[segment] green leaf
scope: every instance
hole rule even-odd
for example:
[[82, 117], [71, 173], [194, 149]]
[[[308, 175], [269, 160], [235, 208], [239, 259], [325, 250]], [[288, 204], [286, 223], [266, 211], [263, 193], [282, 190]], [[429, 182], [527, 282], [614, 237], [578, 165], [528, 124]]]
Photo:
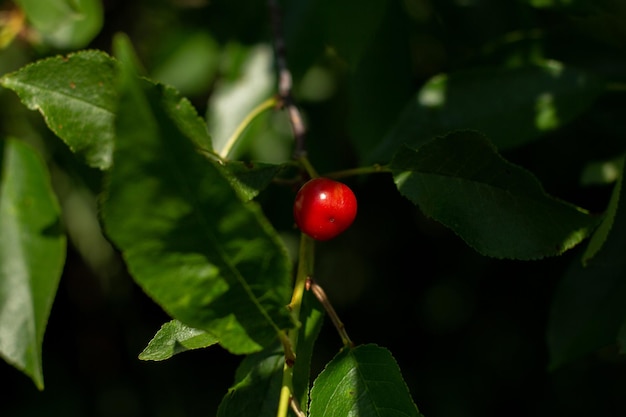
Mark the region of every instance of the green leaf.
[[16, 2], [24, 11], [28, 20], [42, 36], [45, 42], [57, 48], [70, 49], [76, 49], [84, 47], [96, 36], [103, 26], [103, 12], [101, 0], [16, 0]]
[[269, 185], [273, 179], [283, 168], [283, 166], [258, 162], [252, 162], [248, 163], [236, 161], [230, 161], [225, 165], [226, 171], [230, 174], [231, 184], [239, 192], [244, 199], [251, 200], [256, 197], [259, 193]]
[[60, 226], [60, 209], [50, 184], [50, 180], [44, 162], [34, 150], [20, 141], [11, 139], [4, 141], [4, 152], [0, 152], [2, 159], [2, 170], [0, 178], [0, 355], [9, 363], [29, 376], [40, 390], [44, 388], [41, 352], [43, 339], [48, 319], [62, 272], [65, 258], [66, 239]]
[[[281, 347], [278, 347], [250, 355], [243, 360], [236, 373], [235, 383], [221, 402], [218, 412], [218, 417], [243, 416], [266, 417], [275, 417], [278, 403], [283, 376], [284, 352]], [[311, 357], [313, 352], [313, 346], [321, 328], [324, 316], [322, 308], [311, 292], [304, 292], [300, 318], [301, 325], [296, 350], [296, 359], [293, 369], [293, 382], [294, 396], [298, 399], [301, 409], [306, 413], [308, 406]]]
[[323, 323], [325, 315], [323, 308], [311, 291], [306, 291], [303, 295], [303, 302], [300, 313], [300, 328], [296, 350], [296, 360], [293, 369], [293, 382], [294, 396], [298, 399], [301, 409], [306, 413], [308, 408], [309, 400], [309, 387], [311, 379], [311, 360], [313, 355], [315, 342], [317, 339]]
[[612, 192], [607, 211], [601, 223], [591, 237], [585, 253], [583, 254], [582, 261], [585, 266], [601, 249], [612, 229], [615, 216], [619, 206], [619, 202], [623, 183], [624, 162], [624, 158], [621, 158], [617, 163], [620, 174], [614, 187]]
[[387, 417], [396, 416], [401, 417], [420, 416], [418, 409], [414, 403], [395, 360], [387, 349], [369, 344], [341, 351], [328, 365], [315, 381], [311, 393], [310, 417], [383, 416]]
[[168, 359], [177, 354], [190, 350], [205, 348], [218, 343], [218, 340], [212, 335], [202, 330], [192, 328], [184, 324], [177, 320], [173, 320], [163, 325], [139, 356], [139, 360], [146, 360], [159, 361]]
[[542, 64], [512, 68], [476, 68], [436, 76], [429, 80], [408, 104], [396, 123], [370, 157], [373, 162], [388, 161], [396, 150], [403, 144], [416, 148], [433, 137], [459, 129], [472, 129], [485, 133], [500, 150], [521, 146], [539, 138], [545, 133], [562, 127], [587, 110], [604, 89], [604, 82], [588, 73], [550, 60]]
[[171, 118], [183, 134], [189, 138], [203, 151], [213, 151], [212, 142], [204, 119], [199, 116], [196, 109], [188, 99], [181, 96], [179, 92], [173, 87], [156, 83], [161, 92], [164, 107]]
[[233, 353], [243, 354], [260, 350], [276, 341], [278, 332], [293, 325], [287, 308], [291, 289], [290, 268], [287, 253], [278, 236], [256, 204], [243, 202], [218, 165], [198, 154], [192, 141], [183, 134], [164, 107], [158, 87], [139, 82], [130, 63], [122, 61], [120, 88], [119, 115], [116, 120], [116, 140], [113, 166], [110, 173], [102, 212], [106, 233], [122, 252], [132, 276], [146, 292], [173, 317], [192, 327], [204, 330], [216, 336], [224, 347]]
[[235, 383], [220, 403], [217, 414], [218, 417], [276, 417], [282, 382], [284, 359], [284, 354], [280, 348], [272, 348], [247, 356], [236, 370]]
[[[114, 129], [113, 121], [116, 113], [117, 95], [114, 84], [117, 70], [117, 62], [105, 53], [93, 50], [72, 53], [66, 57], [55, 57], [38, 61], [0, 79], [0, 84], [15, 91], [26, 106], [41, 113], [50, 129], [66, 143], [72, 151], [90, 166], [105, 170], [110, 167], [112, 157]], [[206, 124], [191, 103], [173, 87], [158, 84], [164, 107], [177, 126], [203, 150], [211, 152], [212, 146]], [[152, 81], [144, 79], [144, 83], [156, 86]]]
[[85, 160], [88, 165], [102, 169], [110, 167], [113, 142], [113, 122], [117, 98], [114, 86], [116, 63], [106, 53], [90, 50], [71, 54], [65, 57], [54, 57], [38, 61], [0, 79], [0, 84], [15, 91], [26, 106], [32, 110], [38, 110], [43, 116], [49, 128], [67, 144], [71, 150]]
[[620, 329], [626, 319], [626, 259], [624, 255], [624, 243], [626, 239], [626, 204], [620, 204], [623, 200], [623, 187], [614, 188], [620, 195], [612, 198], [614, 213], [609, 215], [612, 225], [598, 231], [601, 242], [590, 246], [595, 254], [589, 259], [589, 252], [585, 253], [586, 264], [577, 260], [570, 267], [557, 288], [551, 309], [547, 335], [550, 358], [550, 368], [554, 369], [566, 363], [581, 357], [603, 347], [616, 343]]
[[427, 215], [449, 227], [480, 253], [491, 257], [528, 260], [557, 255], [579, 244], [599, 221], [581, 209], [551, 197], [547, 195], [536, 178], [526, 170], [503, 159], [486, 137], [476, 132], [460, 131], [433, 140], [415, 150], [404, 147], [394, 157], [391, 166], [398, 189]]

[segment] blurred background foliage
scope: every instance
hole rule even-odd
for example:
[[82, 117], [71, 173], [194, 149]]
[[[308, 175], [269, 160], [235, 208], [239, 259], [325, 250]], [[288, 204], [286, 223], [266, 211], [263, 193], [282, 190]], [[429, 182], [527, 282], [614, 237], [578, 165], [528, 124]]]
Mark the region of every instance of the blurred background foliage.
[[[317, 279], [326, 289], [355, 343], [377, 343], [392, 350], [421, 412], [429, 417], [626, 415], [626, 363], [613, 346], [549, 372], [546, 328], [555, 288], [570, 263], [579, 260], [581, 248], [560, 257], [533, 262], [494, 260], [478, 255], [449, 230], [423, 216], [398, 193], [389, 175], [347, 179], [359, 197], [359, 214], [353, 227], [338, 239], [318, 245]], [[283, 0], [288, 62], [294, 77], [294, 94], [306, 117], [310, 159], [321, 173], [358, 166], [372, 151], [409, 100], [433, 75], [477, 67], [512, 67], [552, 59], [591, 72], [618, 85], [626, 81], [626, 4], [619, 0]], [[0, 360], [0, 372], [7, 386], [0, 395], [4, 417], [53, 415], [105, 417], [214, 415], [240, 360], [217, 348], [185, 353], [162, 363], [141, 362], [136, 357], [167, 317], [127, 277], [121, 261], [101, 234], [97, 218], [97, 199], [102, 173], [82, 166], [46, 128], [39, 115], [22, 107], [13, 93], [0, 90], [0, 135], [20, 137], [37, 146], [47, 157], [63, 209], [70, 242], [68, 258], [44, 341], [45, 392], [38, 392], [27, 378]], [[276, 81], [269, 14], [264, 0], [103, 0], [101, 29], [84, 44], [50, 42], [38, 36], [34, 21], [14, 38], [1, 32], [0, 73], [10, 72], [33, 60], [83, 47], [110, 51], [112, 35], [121, 31], [129, 35], [149, 76], [179, 89], [207, 119], [216, 149], [220, 147], [247, 113], [275, 92]], [[505, 156], [536, 174], [550, 193], [598, 213], [605, 210], [612, 187], [604, 181], [591, 180], [594, 169], [588, 161], [602, 162], [624, 151], [626, 127], [623, 91], [605, 93], [580, 117], [524, 147], [507, 150]], [[234, 152], [234, 158], [279, 163], [290, 158], [292, 147], [289, 123], [282, 112], [267, 112], [255, 120]], [[294, 190], [274, 185], [258, 197], [267, 215], [292, 248], [297, 240], [291, 212]], [[318, 372], [341, 345], [331, 326], [325, 324], [317, 348], [314, 369]], [[5, 28], [15, 3], [3, 0], [0, 5]]]

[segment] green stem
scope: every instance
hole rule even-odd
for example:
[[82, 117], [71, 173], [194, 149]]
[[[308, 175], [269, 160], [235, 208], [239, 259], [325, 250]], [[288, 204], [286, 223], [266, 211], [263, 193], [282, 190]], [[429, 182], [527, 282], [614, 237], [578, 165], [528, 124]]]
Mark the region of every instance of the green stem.
[[[299, 317], [304, 293], [307, 281], [313, 275], [314, 253], [314, 240], [305, 234], [301, 234], [299, 253], [298, 267], [291, 300], [288, 307], [295, 322], [300, 324]], [[290, 330], [288, 334], [288, 340], [282, 342], [285, 347], [285, 364], [283, 370], [283, 377], [278, 410], [277, 417], [286, 417], [293, 393], [293, 369], [294, 361], [290, 358], [293, 358], [293, 354], [288, 351], [295, 352], [299, 336], [300, 326]]]
[[234, 146], [241, 137], [244, 130], [250, 125], [253, 120], [266, 110], [276, 107], [278, 101], [276, 97], [271, 97], [258, 105], [249, 113], [245, 117], [233, 133], [229, 138], [219, 154], [224, 159], [226, 159]]
[[319, 177], [319, 175], [305, 154], [304, 154], [297, 157], [297, 160], [300, 164], [305, 170], [310, 177], [310, 178], [314, 178]]
[[390, 167], [387, 165], [382, 165], [376, 164], [372, 166], [360, 167], [338, 171], [332, 172], [322, 176], [335, 179], [348, 177], [353, 176], [369, 174], [376, 173], [388, 173], [392, 172]]

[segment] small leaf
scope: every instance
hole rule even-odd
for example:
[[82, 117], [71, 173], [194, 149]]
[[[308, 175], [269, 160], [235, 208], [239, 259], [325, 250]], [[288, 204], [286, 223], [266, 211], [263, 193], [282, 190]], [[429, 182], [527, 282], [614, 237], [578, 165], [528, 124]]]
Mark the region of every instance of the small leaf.
[[139, 356], [139, 360], [146, 360], [159, 361], [168, 359], [177, 354], [190, 350], [205, 348], [218, 343], [217, 338], [205, 331], [189, 327], [177, 320], [173, 320], [163, 325]]
[[282, 381], [284, 361], [284, 354], [281, 349], [272, 348], [246, 356], [236, 371], [235, 383], [220, 403], [217, 413], [217, 417], [229, 417], [233, 416], [244, 417], [275, 417], [278, 406]]
[[247, 163], [235, 161], [229, 161], [225, 167], [230, 176], [232, 185], [242, 196], [245, 200], [251, 200], [257, 196], [260, 192], [268, 186], [276, 175], [282, 170], [282, 166], [278, 165], [256, 162]]
[[593, 258], [588, 250], [585, 254], [585, 265], [578, 260], [573, 262], [557, 288], [552, 305], [548, 327], [548, 344], [550, 355], [550, 368], [553, 369], [608, 345], [616, 343], [620, 329], [626, 319], [626, 258], [624, 254], [624, 243], [626, 239], [626, 204], [622, 204], [623, 200], [623, 186], [614, 188], [620, 194], [612, 197], [613, 207], [609, 216], [611, 224], [598, 231], [598, 241], [592, 245]]
[[389, 351], [383, 348], [371, 344], [344, 350], [331, 360], [315, 381], [311, 393], [310, 417], [384, 416], [390, 416], [417, 417], [421, 415], [413, 401], [396, 362]]
[[233, 353], [242, 354], [258, 351], [274, 342], [280, 330], [294, 326], [286, 308], [291, 290], [290, 267], [286, 251], [275, 231], [255, 203], [244, 203], [218, 165], [197, 153], [194, 144], [171, 118], [158, 87], [138, 81], [131, 62], [121, 61], [119, 114], [116, 120], [116, 142], [113, 167], [110, 171], [102, 212], [106, 233], [123, 254], [132, 276], [145, 291], [174, 318], [194, 328], [205, 330], [218, 338], [221, 345]]
[[16, 2], [24, 11], [28, 20], [42, 36], [45, 42], [57, 48], [70, 49], [77, 49], [85, 47], [98, 33], [101, 29], [103, 24], [103, 13], [101, 0], [16, 0]]
[[0, 84], [15, 91], [26, 106], [32, 110], [38, 110], [43, 116], [49, 128], [67, 144], [72, 151], [84, 159], [88, 165], [102, 169], [110, 167], [113, 142], [113, 121], [117, 99], [114, 84], [116, 69], [115, 61], [103, 52], [90, 50], [71, 54], [66, 57], [54, 57], [38, 61], [0, 79]]
[[469, 129], [481, 131], [490, 138], [496, 147], [501, 150], [516, 147], [538, 139], [546, 132], [562, 127], [587, 110], [604, 89], [604, 83], [599, 79], [583, 71], [552, 61], [539, 65], [510, 68], [487, 68], [466, 70], [436, 76], [427, 82], [408, 104], [396, 123], [370, 157], [371, 162], [388, 161], [396, 150], [403, 144], [414, 148], [434, 137], [459, 129]]
[[537, 179], [527, 171], [504, 160], [484, 136], [476, 132], [460, 131], [433, 140], [417, 149], [402, 148], [393, 159], [391, 166], [398, 189], [427, 215], [442, 223], [453, 230], [481, 254], [493, 257], [526, 260], [558, 255], [580, 243], [599, 221], [582, 210], [549, 196], [545, 193]]
[[40, 390], [44, 388], [41, 352], [43, 339], [47, 323], [64, 265], [66, 240], [60, 225], [60, 209], [50, 184], [49, 176], [43, 161], [35, 151], [20, 141], [10, 139], [0, 143], [4, 147], [0, 180], [0, 355], [8, 362], [29, 376]]

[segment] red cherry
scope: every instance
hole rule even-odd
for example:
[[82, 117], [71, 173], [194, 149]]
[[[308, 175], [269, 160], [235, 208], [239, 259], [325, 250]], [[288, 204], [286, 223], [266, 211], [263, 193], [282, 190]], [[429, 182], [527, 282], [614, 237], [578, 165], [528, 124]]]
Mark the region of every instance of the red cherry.
[[349, 187], [342, 183], [326, 178], [314, 178], [305, 183], [297, 193], [294, 205], [294, 213], [295, 221], [300, 230], [314, 239], [322, 241], [331, 239], [343, 232], [352, 224], [356, 216], [357, 208], [357, 203], [355, 195]]

